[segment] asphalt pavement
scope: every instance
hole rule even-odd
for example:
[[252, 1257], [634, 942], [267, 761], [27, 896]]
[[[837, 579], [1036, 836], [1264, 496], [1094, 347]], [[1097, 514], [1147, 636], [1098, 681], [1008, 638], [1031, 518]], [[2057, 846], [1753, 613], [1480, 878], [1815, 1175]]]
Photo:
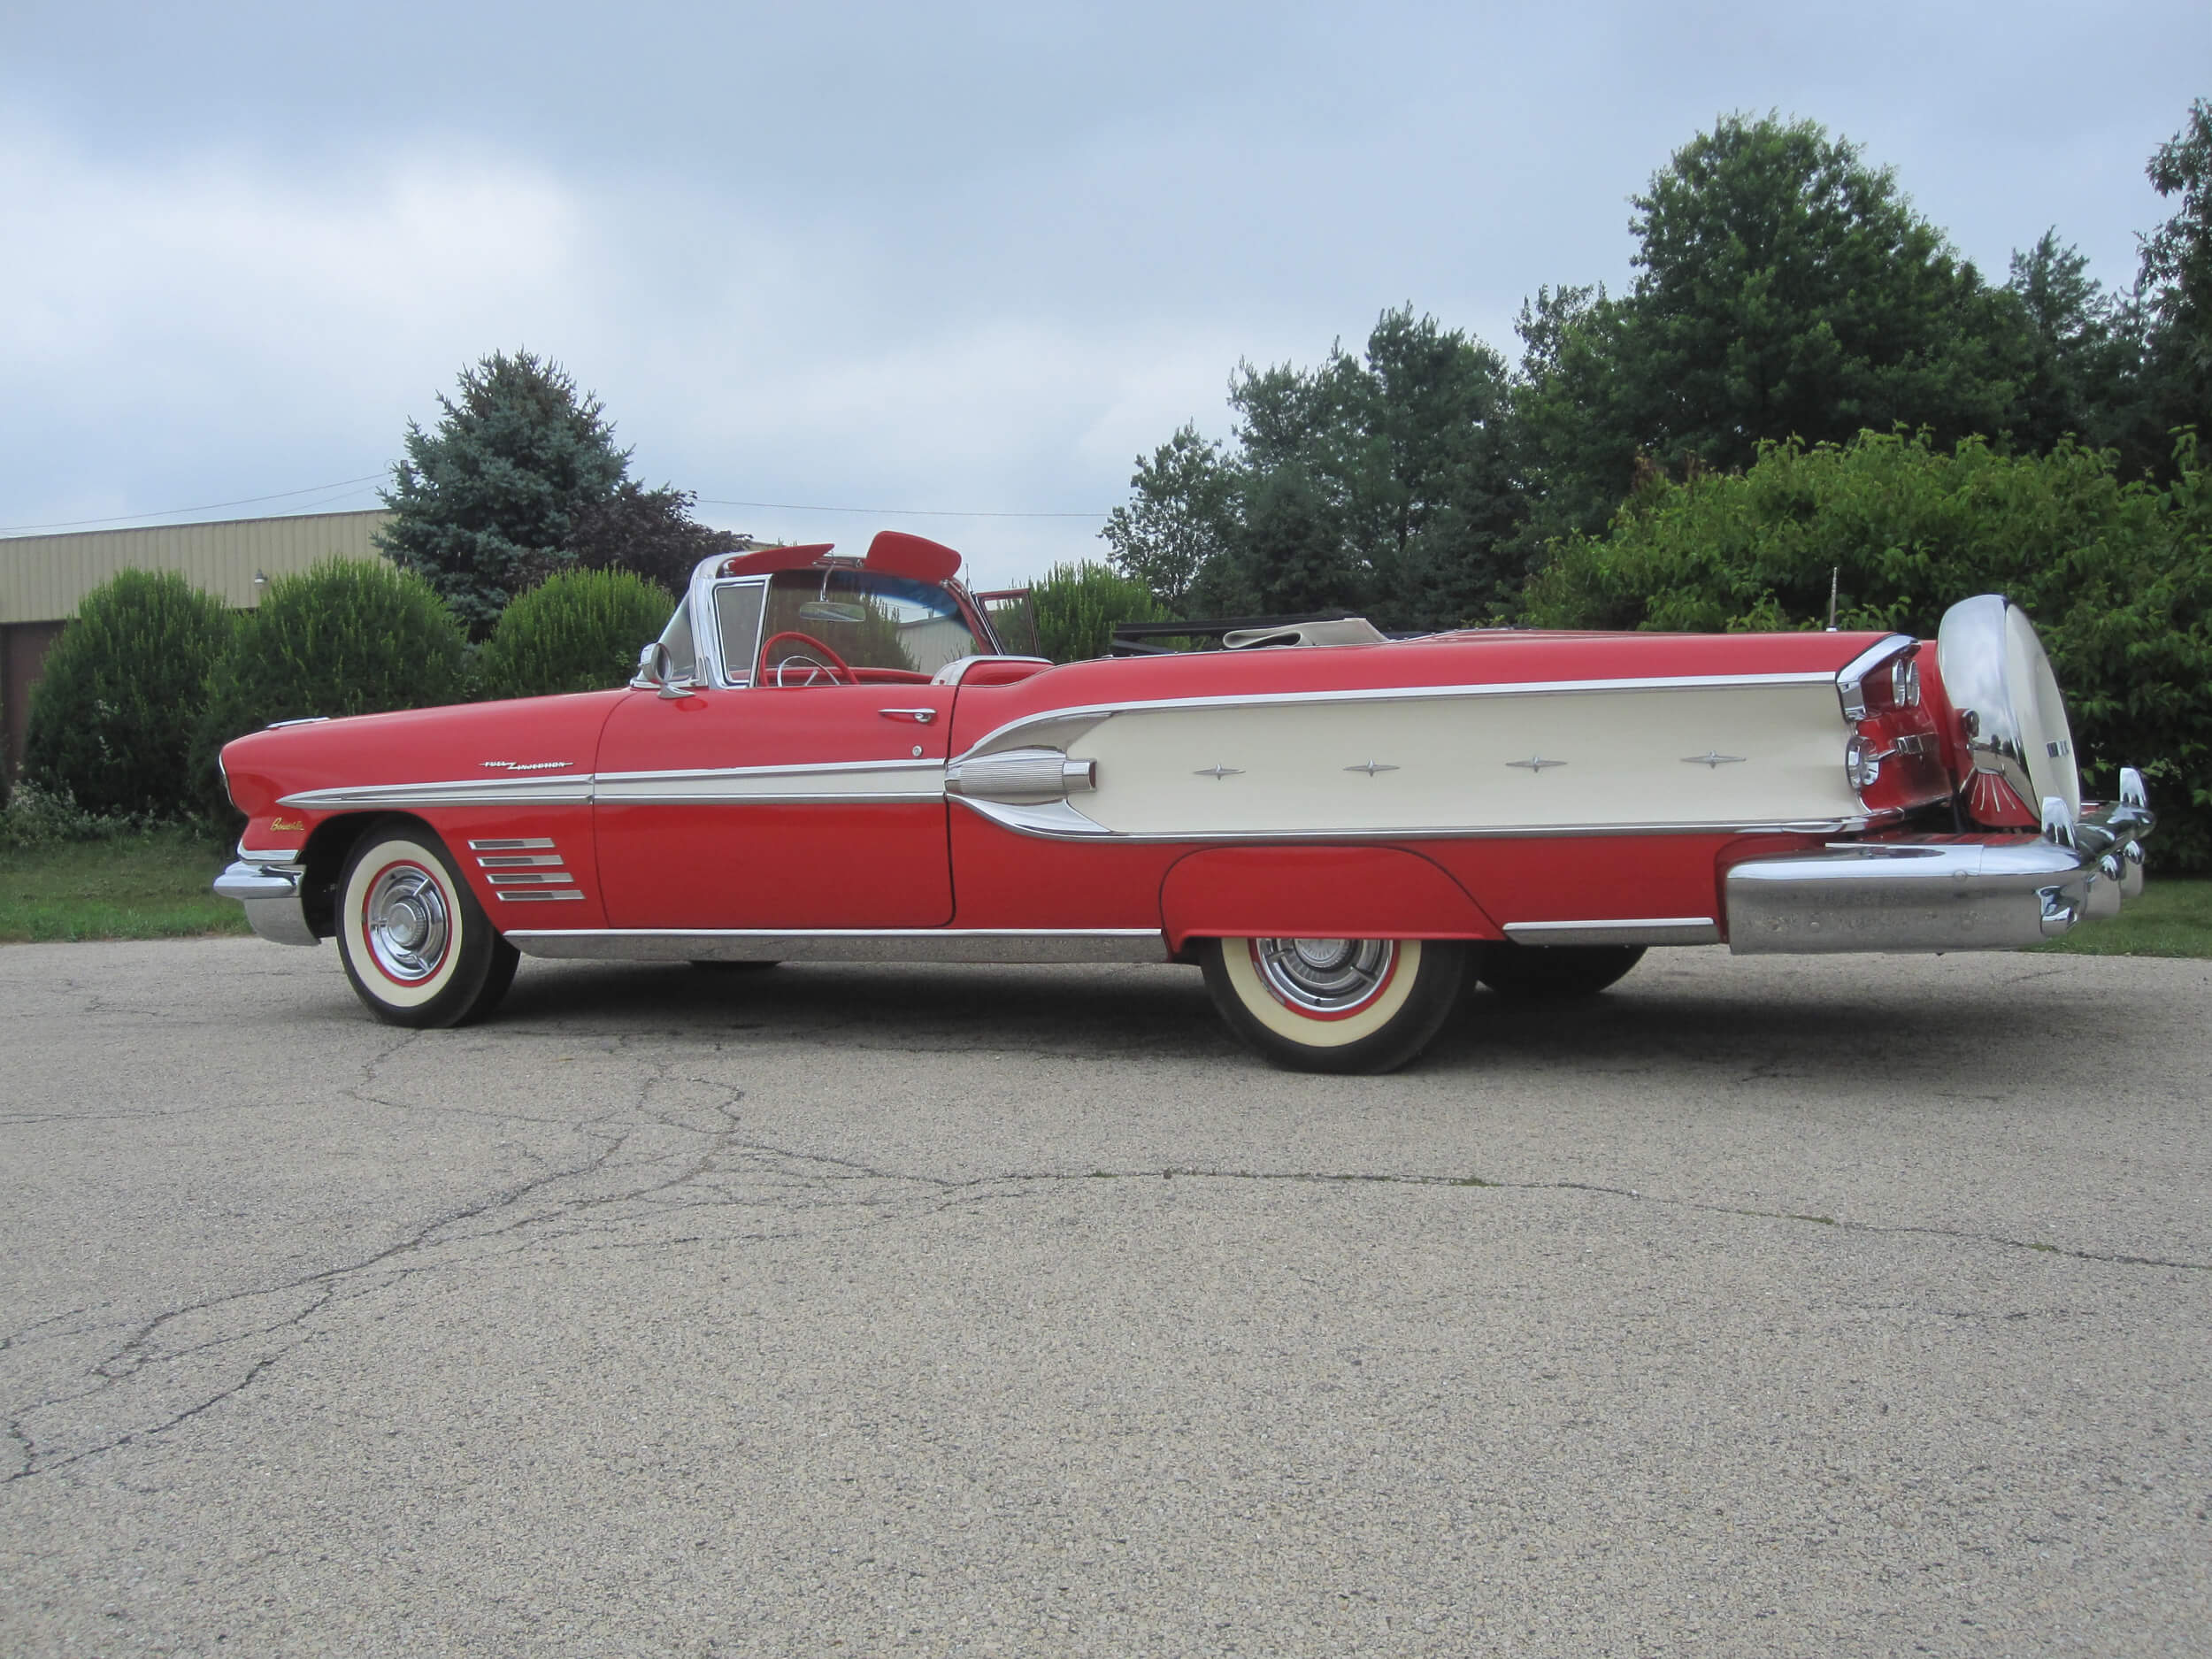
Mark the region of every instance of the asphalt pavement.
[[332, 954], [229, 941], [0, 949], [0, 1654], [42, 1655], [2205, 1655], [2212, 1645], [2212, 964], [2033, 956], [1736, 960], [1716, 949], [1660, 952], [1594, 1003], [1533, 1013], [1479, 995], [1428, 1057], [1396, 1077], [1343, 1080], [1271, 1071], [1233, 1045], [1190, 969], [788, 967], [763, 973], [526, 963], [496, 1022], [417, 1035], [372, 1023]]

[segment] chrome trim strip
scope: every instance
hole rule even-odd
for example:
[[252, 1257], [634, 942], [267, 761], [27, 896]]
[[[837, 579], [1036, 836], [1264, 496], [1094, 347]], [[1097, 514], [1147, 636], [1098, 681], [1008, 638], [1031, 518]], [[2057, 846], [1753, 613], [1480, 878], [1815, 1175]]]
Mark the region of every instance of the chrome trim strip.
[[300, 849], [250, 849], [241, 842], [236, 849], [236, 857], [240, 862], [250, 864], [291, 864], [300, 857]]
[[494, 887], [542, 885], [564, 885], [572, 883], [576, 879], [565, 869], [492, 872], [486, 877], [488, 883]]
[[565, 856], [557, 853], [534, 854], [493, 855], [480, 856], [477, 861], [480, 868], [488, 870], [514, 869], [537, 867], [557, 867], [565, 864]]
[[426, 807], [588, 804], [592, 797], [591, 778], [587, 776], [557, 779], [474, 780], [343, 787], [302, 791], [280, 798], [279, 804], [322, 810], [351, 808]]
[[516, 851], [532, 849], [551, 849], [557, 843], [549, 837], [526, 837], [522, 838], [472, 839], [466, 843], [470, 850], [480, 852], [503, 851]]
[[1369, 826], [1297, 831], [1118, 832], [1099, 824], [1064, 801], [1042, 807], [1011, 805], [956, 795], [951, 800], [1015, 833], [1065, 840], [1110, 839], [1117, 842], [1208, 844], [1224, 842], [1300, 843], [1356, 841], [1383, 844], [1417, 840], [1481, 840], [1694, 833], [1788, 833], [1825, 835], [1862, 832], [1878, 821], [1875, 814], [1839, 818], [1778, 821], [1696, 820], [1665, 823], [1571, 823], [1507, 826], [1456, 826], [1379, 828]]
[[595, 774], [597, 782], [697, 779], [775, 778], [906, 771], [936, 771], [942, 763], [896, 758], [873, 761], [825, 762], [629, 772], [604, 772]]
[[577, 889], [556, 890], [535, 888], [515, 890], [503, 888], [497, 891], [496, 895], [501, 901], [554, 901], [581, 900], [585, 895]]
[[687, 790], [641, 788], [596, 796], [597, 806], [674, 804], [709, 806], [762, 805], [770, 806], [854, 804], [936, 804], [943, 799], [942, 791], [716, 791], [702, 787]]
[[593, 798], [600, 804], [687, 803], [691, 804], [811, 804], [933, 803], [943, 799], [946, 766], [942, 761], [911, 759], [602, 773], [594, 781]]
[[1712, 918], [1664, 918], [1607, 920], [1530, 922], [1506, 924], [1505, 936], [1517, 943], [1536, 946], [1599, 945], [1704, 945], [1720, 943], [1720, 930]]
[[534, 956], [639, 961], [740, 960], [841, 961], [918, 961], [1008, 963], [1160, 962], [1168, 958], [1164, 937], [1158, 929], [1049, 929], [1044, 930], [918, 928], [872, 930], [622, 929], [508, 930], [504, 936], [521, 951]]
[[[1796, 672], [1768, 674], [1713, 675], [1374, 687], [1343, 690], [1226, 695], [1101, 703], [1058, 709], [1018, 718], [992, 731], [959, 757], [964, 759], [1002, 745], [1010, 734], [1047, 723], [1101, 720], [1118, 714], [1239, 707], [1275, 707], [1321, 703], [1392, 703], [1508, 695], [1548, 695], [1591, 693], [1832, 685], [1836, 676], [1827, 672]], [[1050, 746], [1067, 748], [1064, 741]]]
[[1148, 837], [1117, 833], [1084, 814], [1065, 799], [1035, 805], [988, 801], [956, 795], [951, 797], [989, 820], [1018, 833], [1048, 839], [1085, 841], [1107, 839], [1126, 841], [1143, 841]]

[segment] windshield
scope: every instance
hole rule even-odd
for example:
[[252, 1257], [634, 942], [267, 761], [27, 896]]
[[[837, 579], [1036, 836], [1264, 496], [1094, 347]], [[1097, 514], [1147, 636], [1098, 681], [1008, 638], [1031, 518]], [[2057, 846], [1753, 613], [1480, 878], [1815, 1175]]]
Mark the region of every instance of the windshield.
[[779, 635], [799, 634], [826, 647], [852, 669], [885, 671], [926, 679], [945, 664], [964, 657], [987, 653], [990, 648], [972, 632], [955, 597], [936, 585], [851, 570], [805, 570], [778, 572], [772, 580], [760, 638], [765, 642]]

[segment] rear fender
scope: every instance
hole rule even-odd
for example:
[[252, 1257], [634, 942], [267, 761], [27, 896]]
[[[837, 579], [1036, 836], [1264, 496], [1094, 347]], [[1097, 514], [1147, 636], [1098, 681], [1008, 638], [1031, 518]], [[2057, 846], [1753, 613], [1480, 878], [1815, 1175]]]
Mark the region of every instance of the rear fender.
[[1190, 939], [1213, 937], [1288, 937], [1439, 939], [1497, 939], [1502, 933], [1457, 882], [1431, 860], [1403, 849], [1371, 847], [1267, 846], [1200, 850], [1186, 856], [1167, 871], [1161, 886], [1162, 925], [1171, 953], [1179, 953]]

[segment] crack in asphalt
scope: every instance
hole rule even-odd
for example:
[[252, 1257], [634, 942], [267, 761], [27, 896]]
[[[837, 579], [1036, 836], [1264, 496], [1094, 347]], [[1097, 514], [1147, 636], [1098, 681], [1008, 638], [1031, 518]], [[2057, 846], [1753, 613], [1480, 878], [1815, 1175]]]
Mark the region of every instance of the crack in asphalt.
[[[319, 1338], [311, 1323], [337, 1304], [379, 1294], [415, 1277], [518, 1255], [555, 1237], [590, 1250], [764, 1242], [869, 1227], [1073, 1182], [1180, 1180], [1575, 1194], [1886, 1237], [1916, 1237], [2040, 1254], [2105, 1265], [2212, 1272], [2212, 1263], [2074, 1248], [1962, 1228], [1871, 1222], [1697, 1200], [1594, 1182], [1383, 1171], [1244, 1169], [1201, 1165], [1017, 1171], [957, 1178], [877, 1166], [855, 1158], [740, 1138], [743, 1087], [697, 1073], [699, 1056], [650, 1060], [623, 1100], [584, 1117], [543, 1117], [413, 1099], [384, 1078], [393, 1063], [438, 1033], [404, 1032], [367, 1056], [339, 1096], [402, 1113], [455, 1114], [557, 1129], [578, 1145], [574, 1154], [440, 1214], [367, 1256], [270, 1285], [211, 1295], [134, 1323], [101, 1358], [77, 1370], [85, 1386], [41, 1399], [4, 1420], [13, 1463], [0, 1485], [50, 1472], [168, 1432], [248, 1391], [296, 1349]], [[167, 1402], [136, 1425], [87, 1435], [76, 1445], [42, 1443], [33, 1419], [196, 1360], [234, 1357], [244, 1366], [227, 1379], [170, 1385], [189, 1398]], [[692, 1212], [757, 1213], [764, 1225], [744, 1231], [641, 1239], [623, 1237], [646, 1221]], [[46, 1317], [0, 1338], [0, 1353], [98, 1331], [83, 1308]], [[566, 1032], [562, 1045], [636, 1065], [637, 1049], [657, 1033]], [[244, 1310], [246, 1321], [196, 1337], [187, 1321]], [[1060, 1053], [1002, 1041], [958, 1048], [978, 1053]], [[871, 1051], [945, 1053], [949, 1047], [887, 1044]], [[704, 1103], [665, 1099], [679, 1087], [706, 1090]]]

